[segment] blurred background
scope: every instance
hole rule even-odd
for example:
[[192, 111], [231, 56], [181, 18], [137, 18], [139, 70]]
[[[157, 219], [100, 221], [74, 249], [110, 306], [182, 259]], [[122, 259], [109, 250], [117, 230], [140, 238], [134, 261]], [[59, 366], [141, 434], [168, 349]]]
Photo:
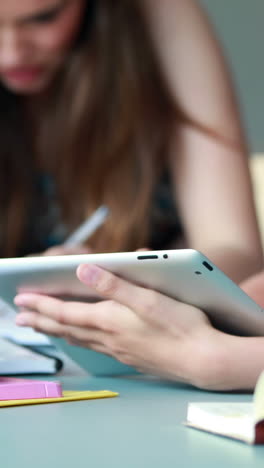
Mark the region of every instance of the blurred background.
[[264, 152], [264, 0], [200, 0], [201, 4], [205, 7], [218, 33], [233, 73], [234, 80], [237, 88], [240, 105], [250, 145], [251, 153]]

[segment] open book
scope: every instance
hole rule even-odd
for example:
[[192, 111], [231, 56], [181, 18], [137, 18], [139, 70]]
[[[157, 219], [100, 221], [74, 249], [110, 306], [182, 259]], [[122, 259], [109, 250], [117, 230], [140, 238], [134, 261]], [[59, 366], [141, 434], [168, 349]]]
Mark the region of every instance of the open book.
[[216, 434], [232, 438], [251, 444], [264, 444], [264, 371], [259, 378], [254, 392], [253, 401], [248, 403], [238, 402], [204, 402], [188, 403], [187, 420], [186, 425], [192, 427]]

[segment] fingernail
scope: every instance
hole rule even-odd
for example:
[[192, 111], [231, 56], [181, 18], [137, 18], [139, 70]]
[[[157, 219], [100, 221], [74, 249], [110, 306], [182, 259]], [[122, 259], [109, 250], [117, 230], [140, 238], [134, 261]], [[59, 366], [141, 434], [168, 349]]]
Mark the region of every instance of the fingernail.
[[28, 324], [28, 322], [26, 318], [21, 315], [18, 315], [16, 318], [15, 323], [16, 321], [16, 325], [21, 326], [27, 326]]
[[14, 298], [14, 303], [18, 306], [24, 306], [26, 305], [28, 301], [28, 297], [24, 295], [19, 295]]
[[81, 265], [79, 271], [79, 275], [80, 279], [86, 283], [92, 284], [91, 285], [96, 283], [100, 277], [101, 273], [101, 269], [94, 265]]

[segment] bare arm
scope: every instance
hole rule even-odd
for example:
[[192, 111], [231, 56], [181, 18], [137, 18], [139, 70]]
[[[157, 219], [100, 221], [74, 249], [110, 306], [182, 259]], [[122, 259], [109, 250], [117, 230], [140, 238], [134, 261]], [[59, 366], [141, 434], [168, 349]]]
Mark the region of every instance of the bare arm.
[[[238, 337], [223, 334], [219, 343], [219, 349], [215, 348], [216, 354], [216, 362], [220, 372], [218, 375], [218, 389], [223, 390], [227, 389], [229, 390], [238, 389], [253, 390], [260, 374], [264, 369], [264, 337]], [[202, 377], [202, 382], [205, 383], [204, 388], [210, 389], [216, 389], [214, 379], [211, 380], [212, 383], [206, 384], [206, 372], [205, 373]], [[214, 364], [208, 354], [205, 360], [203, 369], [206, 370], [206, 363], [209, 364], [209, 369], [212, 371]]]
[[236, 281], [240, 281], [261, 268], [262, 264], [262, 255], [260, 239], [257, 225], [247, 158], [247, 150], [232, 84], [222, 53], [211, 26], [204, 12], [194, 0], [144, 0], [146, 15], [150, 29], [172, 97], [182, 109], [188, 119], [195, 124], [182, 123], [171, 143], [170, 165], [175, 184], [175, 197], [185, 232], [187, 245], [202, 251]]

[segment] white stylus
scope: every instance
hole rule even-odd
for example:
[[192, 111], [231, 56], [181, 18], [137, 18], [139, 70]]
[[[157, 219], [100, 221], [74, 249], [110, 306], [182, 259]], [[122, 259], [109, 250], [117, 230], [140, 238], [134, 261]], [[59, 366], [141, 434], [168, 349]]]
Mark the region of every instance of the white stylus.
[[86, 241], [90, 237], [91, 237], [98, 228], [102, 226], [106, 219], [109, 214], [109, 210], [106, 206], [102, 205], [82, 224], [68, 237], [64, 243], [65, 246], [72, 247], [81, 244]]

